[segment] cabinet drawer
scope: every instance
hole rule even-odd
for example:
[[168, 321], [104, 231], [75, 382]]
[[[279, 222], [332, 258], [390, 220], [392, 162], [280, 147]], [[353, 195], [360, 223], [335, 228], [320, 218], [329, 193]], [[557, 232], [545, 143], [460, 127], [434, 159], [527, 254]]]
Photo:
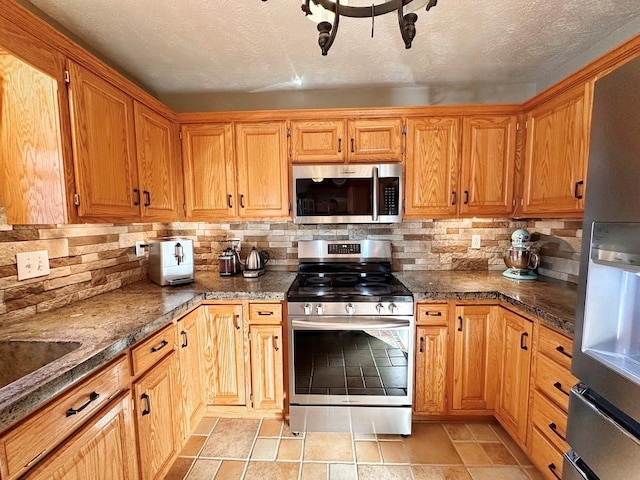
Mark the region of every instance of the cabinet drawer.
[[136, 376], [144, 372], [156, 363], [168, 353], [174, 350], [175, 346], [175, 326], [172, 324], [155, 333], [131, 350], [132, 374]]
[[448, 325], [448, 304], [419, 304], [417, 307], [417, 313], [416, 324], [421, 325]]
[[545, 398], [543, 395], [536, 391], [533, 398], [532, 424], [536, 427], [551, 441], [558, 450], [563, 451], [569, 450], [569, 446], [566, 442], [566, 436], [567, 414], [558, 407]]
[[563, 454], [552, 445], [536, 427], [532, 428], [531, 455], [533, 462], [543, 475], [546, 478], [550, 480], [559, 480], [562, 478]]
[[127, 387], [129, 376], [127, 360], [125, 355], [118, 360], [79, 384], [72, 387], [24, 421], [8, 432], [0, 440], [0, 454], [5, 458], [0, 463], [4, 468], [0, 476], [6, 480], [12, 480], [43, 458], [52, 448], [58, 444], [119, 392]]
[[541, 325], [540, 327], [538, 343], [538, 353], [543, 353], [553, 360], [567, 369], [569, 371], [572, 357], [572, 340], [548, 328]]
[[251, 303], [249, 306], [249, 320], [251, 323], [270, 324], [279, 324], [282, 320], [282, 304], [276, 303]]
[[544, 355], [537, 355], [536, 362], [535, 387], [539, 390], [566, 412], [568, 410], [569, 394], [570, 388], [578, 382], [576, 378], [572, 376], [568, 370], [553, 361]]

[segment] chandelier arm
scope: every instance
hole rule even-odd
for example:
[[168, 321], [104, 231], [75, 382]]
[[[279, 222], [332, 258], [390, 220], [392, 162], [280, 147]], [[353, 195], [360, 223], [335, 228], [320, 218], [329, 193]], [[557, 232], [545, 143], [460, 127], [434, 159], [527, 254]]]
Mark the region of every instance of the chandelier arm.
[[416, 33], [415, 23], [418, 17], [415, 13], [403, 14], [403, 0], [397, 0], [397, 7], [398, 21], [401, 34], [403, 40], [405, 44], [405, 49], [410, 49], [414, 38]]
[[326, 56], [335, 39], [338, 30], [340, 15], [341, 13], [340, 0], [335, 1], [334, 21], [329, 38], [324, 43], [320, 45], [321, 47], [322, 55]]
[[[370, 18], [372, 15], [372, 10], [370, 6], [358, 6], [340, 5], [340, 15], [343, 16], [353, 18]], [[379, 16], [397, 10], [397, 0], [388, 0], [385, 2], [380, 4], [374, 5], [373, 12], [373, 16]], [[336, 0], [311, 0], [315, 4], [320, 6], [326, 10], [333, 12], [336, 10]], [[414, 0], [401, 0], [403, 6], [410, 4]]]

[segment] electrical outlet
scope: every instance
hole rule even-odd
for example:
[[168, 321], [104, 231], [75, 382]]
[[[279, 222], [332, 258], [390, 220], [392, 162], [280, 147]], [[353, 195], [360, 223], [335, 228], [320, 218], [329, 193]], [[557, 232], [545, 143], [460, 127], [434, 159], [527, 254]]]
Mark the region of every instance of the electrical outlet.
[[49, 275], [50, 271], [49, 259], [47, 250], [40, 250], [42, 251], [37, 251], [18, 253], [16, 255], [18, 280], [23, 280], [43, 276]]
[[481, 247], [481, 236], [479, 235], [472, 235], [471, 240], [471, 248], [474, 249], [480, 249]]
[[135, 251], [136, 257], [140, 258], [145, 256], [145, 249], [149, 246], [148, 243], [147, 243], [140, 241], [136, 241], [135, 244]]

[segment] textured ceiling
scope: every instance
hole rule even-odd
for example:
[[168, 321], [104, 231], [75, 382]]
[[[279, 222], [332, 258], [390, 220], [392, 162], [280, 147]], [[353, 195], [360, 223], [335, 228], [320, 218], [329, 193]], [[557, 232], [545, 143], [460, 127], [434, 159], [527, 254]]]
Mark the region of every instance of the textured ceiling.
[[255, 92], [295, 89], [330, 89], [356, 87], [427, 87], [437, 85], [496, 85], [531, 84], [550, 76], [568, 62], [622, 27], [640, 23], [640, 0], [558, 0], [516, 0], [441, 0], [430, 12], [418, 11], [417, 36], [410, 50], [404, 50], [395, 13], [376, 17], [375, 36], [371, 38], [371, 20], [342, 18], [336, 40], [327, 57], [321, 57], [315, 24], [304, 17], [297, 0], [87, 0], [29, 0], [36, 6], [103, 55], [158, 93]]

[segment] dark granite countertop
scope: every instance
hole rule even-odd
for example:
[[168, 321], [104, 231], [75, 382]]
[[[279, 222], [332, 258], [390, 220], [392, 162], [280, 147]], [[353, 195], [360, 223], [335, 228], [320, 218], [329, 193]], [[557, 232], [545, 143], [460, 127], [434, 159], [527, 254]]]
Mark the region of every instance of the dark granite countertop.
[[[124, 352], [137, 341], [166, 325], [178, 316], [203, 300], [285, 300], [287, 290], [295, 277], [295, 273], [271, 271], [257, 279], [245, 279], [240, 276], [223, 278], [212, 272], [197, 272], [195, 283], [174, 287], [161, 287], [149, 281], [138, 282], [55, 310], [39, 314], [29, 320], [0, 328], [0, 340], [78, 341], [82, 344], [78, 349], [0, 389], [0, 431], [15, 422], [70, 385]], [[500, 299], [537, 316], [546, 323], [568, 334], [572, 335], [576, 296], [575, 285], [544, 278], [534, 282], [519, 282], [506, 279], [498, 272], [477, 272], [417, 271], [396, 273], [397, 278], [413, 292], [415, 300], [488, 299]]]

